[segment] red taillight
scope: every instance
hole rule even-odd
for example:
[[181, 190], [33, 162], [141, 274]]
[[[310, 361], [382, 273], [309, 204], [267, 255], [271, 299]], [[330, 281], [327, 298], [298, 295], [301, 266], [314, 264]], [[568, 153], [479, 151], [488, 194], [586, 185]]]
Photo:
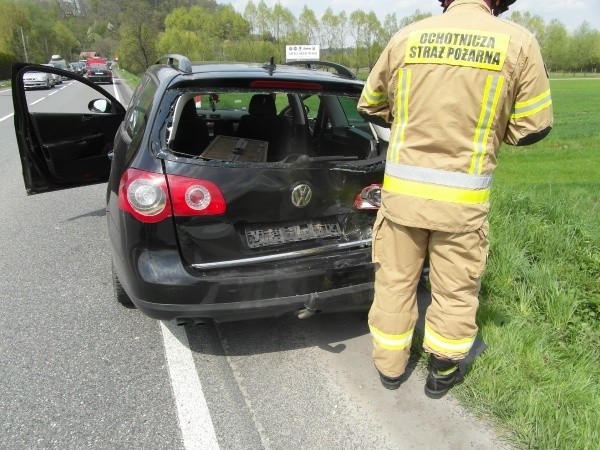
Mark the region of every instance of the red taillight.
[[171, 211], [167, 186], [164, 175], [130, 168], [121, 177], [119, 189], [119, 207], [124, 211], [128, 212], [141, 222], [150, 223], [156, 223], [170, 216]]
[[155, 223], [173, 215], [178, 216], [219, 215], [226, 211], [226, 205], [223, 195], [217, 186], [209, 181], [168, 174], [165, 180], [165, 175], [131, 168], [125, 172], [121, 178], [119, 189], [119, 206], [122, 210], [130, 213], [137, 219], [146, 223]]
[[175, 216], [219, 215], [223, 214], [226, 210], [226, 202], [219, 188], [212, 182], [205, 180], [201, 180], [174, 175], [168, 175], [168, 180], [172, 203]]
[[355, 197], [354, 205], [357, 209], [362, 210], [368, 210], [379, 209], [381, 205], [381, 192], [382, 184], [373, 184], [366, 187]]

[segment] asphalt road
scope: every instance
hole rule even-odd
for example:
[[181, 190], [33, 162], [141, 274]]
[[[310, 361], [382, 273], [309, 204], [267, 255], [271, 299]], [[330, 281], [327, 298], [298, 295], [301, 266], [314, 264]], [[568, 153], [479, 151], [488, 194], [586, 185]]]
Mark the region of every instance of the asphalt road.
[[[99, 448], [346, 449], [495, 449], [503, 447], [488, 424], [473, 419], [449, 396], [437, 401], [428, 399], [423, 392], [424, 374], [417, 367], [397, 392], [382, 388], [370, 358], [371, 344], [364, 314], [320, 315], [304, 320], [291, 317], [236, 323], [179, 327], [172, 323], [155, 321], [134, 310], [123, 308], [113, 300], [109, 247], [104, 210], [105, 184], [26, 197], [13, 127], [11, 92], [0, 90], [0, 151], [2, 166], [0, 185], [0, 413], [2, 417], [0, 448], [13, 449], [53, 448]], [[49, 91], [30, 92], [27, 100], [37, 108], [68, 108], [80, 97], [71, 98], [69, 106], [60, 104], [74, 87], [66, 83]], [[131, 92], [118, 82], [106, 90], [120, 89], [118, 96], [126, 105]]]

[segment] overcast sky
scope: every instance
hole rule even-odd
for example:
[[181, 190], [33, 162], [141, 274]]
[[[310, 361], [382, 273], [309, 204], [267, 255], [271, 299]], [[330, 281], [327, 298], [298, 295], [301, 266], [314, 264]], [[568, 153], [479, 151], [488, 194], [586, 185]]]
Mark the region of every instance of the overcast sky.
[[[377, 15], [382, 23], [386, 14], [396, 13], [398, 19], [408, 16], [418, 9], [422, 12], [441, 13], [441, 8], [437, 0], [398, 0], [394, 1], [350, 0], [279, 0], [282, 5], [290, 10], [298, 18], [305, 4], [320, 17], [328, 6], [336, 13], [345, 10], [348, 14], [355, 10], [372, 11]], [[600, 0], [519, 0], [511, 7], [511, 11], [529, 12], [532, 14], [541, 16], [547, 23], [553, 19], [557, 19], [572, 31], [586, 21], [590, 24], [593, 29], [600, 30]], [[217, 0], [218, 3], [231, 3], [237, 11], [242, 13], [248, 0]], [[268, 6], [273, 7], [278, 0], [264, 0]], [[253, 0], [256, 6], [260, 0]], [[507, 16], [511, 12], [503, 14]]]

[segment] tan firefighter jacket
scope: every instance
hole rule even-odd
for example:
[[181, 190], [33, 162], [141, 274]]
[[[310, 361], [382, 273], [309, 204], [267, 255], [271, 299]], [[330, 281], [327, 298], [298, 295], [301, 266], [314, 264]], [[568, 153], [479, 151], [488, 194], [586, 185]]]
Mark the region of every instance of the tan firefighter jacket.
[[398, 32], [391, 40], [370, 73], [358, 105], [358, 110], [367, 120], [391, 127], [382, 198], [382, 213], [390, 220], [407, 226], [451, 232], [467, 232], [480, 228], [487, 215], [492, 174], [496, 166], [498, 149], [502, 141], [511, 145], [527, 145], [538, 141], [548, 134], [552, 126], [552, 105], [548, 79], [537, 41], [530, 32], [512, 22], [494, 17], [483, 0], [455, 0], [445, 13], [410, 25]]

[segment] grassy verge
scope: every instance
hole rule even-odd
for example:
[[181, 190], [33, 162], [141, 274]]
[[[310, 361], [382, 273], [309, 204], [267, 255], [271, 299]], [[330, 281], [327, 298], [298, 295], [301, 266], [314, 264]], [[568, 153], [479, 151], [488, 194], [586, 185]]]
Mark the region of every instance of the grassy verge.
[[525, 149], [503, 147], [495, 180], [492, 202], [489, 264], [483, 283], [478, 323], [489, 349], [476, 362], [464, 385], [457, 389], [457, 395], [473, 409], [496, 417], [499, 422], [514, 433], [515, 443], [521, 448], [558, 449], [592, 449], [600, 442], [600, 376], [600, 327], [600, 134], [597, 125], [600, 120], [600, 80], [583, 83], [574, 80], [552, 83], [555, 112], [555, 128], [546, 140]]
[[114, 67], [114, 69], [120, 78], [124, 80], [131, 88], [135, 90], [135, 89], [139, 83], [140, 79], [140, 77], [125, 70], [118, 67]]
[[7, 88], [11, 87], [11, 81], [9, 80], [0, 80], [0, 89]]

